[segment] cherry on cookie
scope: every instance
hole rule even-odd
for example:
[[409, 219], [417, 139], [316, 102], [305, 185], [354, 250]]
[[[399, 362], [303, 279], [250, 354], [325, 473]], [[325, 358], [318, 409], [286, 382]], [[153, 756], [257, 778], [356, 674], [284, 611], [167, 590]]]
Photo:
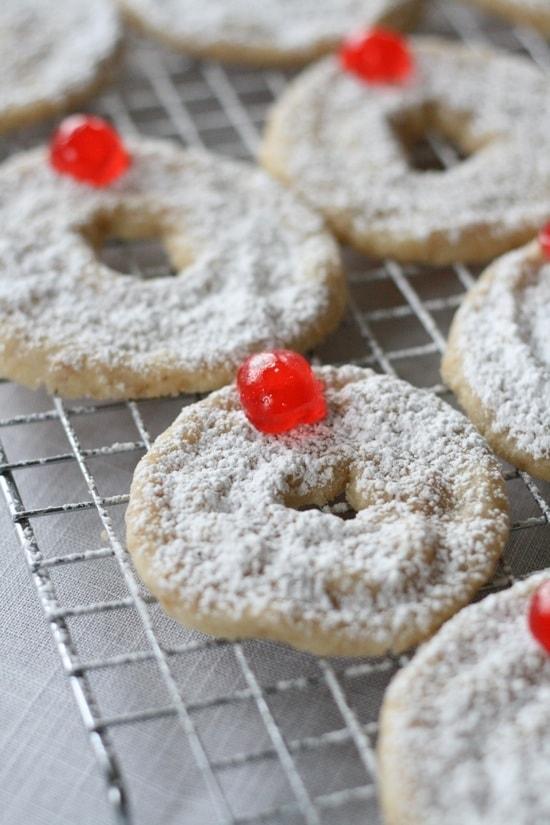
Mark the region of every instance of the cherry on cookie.
[[539, 644], [550, 654], [550, 579], [539, 586], [532, 597], [530, 602], [528, 620], [530, 631]]
[[414, 61], [406, 39], [394, 32], [385, 29], [375, 28], [363, 33], [347, 38], [342, 45], [340, 51], [340, 59], [342, 67], [347, 71], [356, 75], [363, 80], [372, 84], [388, 84], [404, 82], [411, 74], [414, 67]]
[[550, 221], [540, 230], [538, 238], [540, 246], [545, 257], [550, 260]]
[[72, 115], [64, 120], [54, 133], [50, 145], [50, 162], [54, 169], [62, 174], [68, 175], [79, 181], [99, 187], [107, 186], [120, 177], [129, 167], [131, 158], [116, 130], [102, 118], [90, 115]]
[[249, 421], [260, 431], [269, 434], [281, 434], [301, 424], [312, 424], [326, 418], [327, 409], [322, 382], [317, 379], [306, 359], [294, 351], [280, 349], [251, 355], [242, 363], [237, 375], [237, 386], [244, 411]]

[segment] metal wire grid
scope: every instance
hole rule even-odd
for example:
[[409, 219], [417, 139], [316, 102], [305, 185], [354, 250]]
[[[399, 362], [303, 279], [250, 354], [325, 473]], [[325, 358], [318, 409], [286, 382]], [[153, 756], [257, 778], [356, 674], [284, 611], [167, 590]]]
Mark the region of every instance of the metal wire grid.
[[[42, 409], [1, 418], [0, 485], [99, 764], [103, 772], [117, 823], [143, 822], [141, 807], [128, 805], [125, 788], [130, 760], [128, 749], [115, 744], [117, 733], [145, 723], [166, 720], [185, 742], [193, 766], [187, 782], [203, 782], [197, 799], [178, 809], [177, 822], [240, 825], [247, 823], [321, 823], [378, 821], [375, 798], [377, 711], [383, 688], [405, 657], [355, 662], [311, 658], [268, 643], [225, 643], [172, 627], [168, 643], [159, 628], [155, 602], [138, 582], [121, 540], [120, 514], [129, 497], [125, 491], [106, 495], [93, 462], [129, 457], [134, 463], [152, 442], [147, 417], [155, 423], [176, 411], [173, 401], [69, 405], [54, 397]], [[267, 104], [284, 88], [287, 77], [280, 72], [228, 69], [212, 63], [198, 64], [167, 53], [148, 43], [137, 43], [128, 51], [126, 77], [97, 104], [124, 132], [160, 135], [239, 156], [254, 156]], [[437, 372], [448, 324], [466, 289], [474, 282], [476, 273], [461, 264], [437, 272], [387, 261], [375, 263], [347, 252], [352, 301], [341, 331], [313, 355], [321, 361], [358, 363], [405, 378], [444, 394]], [[516, 515], [513, 540], [489, 589], [506, 586], [530, 570], [548, 565], [547, 549], [550, 536], [550, 489], [509, 467], [505, 470]], [[433, 7], [426, 28], [470, 40], [490, 39], [499, 45], [529, 54], [537, 63], [550, 67], [550, 51], [544, 41], [531, 31], [481, 26], [478, 14], [445, 1]], [[253, 707], [264, 732], [250, 746], [216, 755], [201, 731], [200, 717], [227, 709], [234, 715], [242, 707], [247, 721]], [[82, 574], [112, 561], [124, 585], [118, 597], [70, 603], [56, 581], [57, 571], [83, 567]], [[94, 513], [103, 530], [103, 546], [51, 554], [41, 536], [41, 522]], [[108, 691], [120, 669], [144, 664], [156, 668], [149, 674], [147, 695], [165, 700], [108, 713], [104, 712], [96, 677], [102, 674]], [[222, 656], [227, 669], [236, 668], [238, 687], [203, 695], [180, 686], [177, 661], [196, 654], [202, 657]], [[86, 655], [87, 646], [71, 624], [80, 617], [120, 616], [132, 614], [121, 640], [121, 651], [107, 655]], [[55, 467], [65, 473], [76, 466], [86, 493], [73, 500], [30, 506], [21, 473], [42, 488], [41, 475]], [[266, 785], [278, 766], [283, 790], [262, 804], [239, 805], [223, 774], [267, 766]], [[155, 245], [113, 246], [104, 251], [105, 259], [145, 278], [167, 273], [167, 265]], [[11, 434], [29, 432], [27, 428], [51, 423], [61, 427], [67, 448], [49, 455], [15, 457]], [[133, 438], [86, 447], [81, 424], [124, 413], [133, 428]], [[290, 731], [281, 720], [304, 700], [317, 717], [327, 705], [319, 704], [319, 689], [331, 700], [331, 721], [307, 736], [298, 722]], [[340, 786], [330, 790], [330, 777], [320, 769], [325, 751], [350, 746]], [[452, 146], [430, 135], [419, 163], [450, 165], [458, 161]], [[4, 141], [5, 154], [43, 137], [44, 130], [30, 130]], [[273, 659], [285, 678], [265, 678], [265, 657]], [[317, 766], [317, 782], [301, 761], [309, 755]], [[223, 685], [224, 679], [216, 657], [210, 671]], [[369, 705], [366, 721], [361, 703]], [[152, 744], [161, 747], [159, 733]]]

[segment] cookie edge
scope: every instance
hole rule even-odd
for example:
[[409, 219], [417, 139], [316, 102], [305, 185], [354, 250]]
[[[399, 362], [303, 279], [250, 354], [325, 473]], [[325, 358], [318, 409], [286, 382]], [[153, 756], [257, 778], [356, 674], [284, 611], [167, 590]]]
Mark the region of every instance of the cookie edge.
[[[550, 460], [535, 458], [517, 446], [517, 440], [507, 431], [502, 431], [494, 426], [495, 416], [476, 394], [465, 377], [460, 344], [462, 314], [483, 294], [498, 275], [496, 270], [501, 258], [493, 262], [482, 274], [477, 282], [469, 291], [454, 317], [449, 334], [447, 345], [441, 364], [441, 374], [443, 381], [453, 392], [468, 417], [483, 436], [496, 454], [517, 468], [543, 481], [550, 481]], [[526, 254], [540, 257], [538, 241], [534, 241], [523, 248]], [[514, 250], [514, 255], [522, 250]]]
[[[335, 50], [341, 42], [341, 38], [332, 38], [315, 43], [308, 49], [284, 49], [259, 47], [243, 43], [214, 42], [207, 45], [197, 45], [193, 38], [173, 34], [151, 23], [133, 8], [132, 0], [117, 0], [118, 6], [126, 22], [140, 33], [157, 40], [164, 45], [197, 59], [216, 60], [225, 63], [261, 68], [289, 69], [305, 65]], [[400, 0], [400, 4], [396, 9], [385, 14], [377, 21], [376, 25], [381, 25], [405, 31], [413, 26], [423, 11], [424, 0]]]

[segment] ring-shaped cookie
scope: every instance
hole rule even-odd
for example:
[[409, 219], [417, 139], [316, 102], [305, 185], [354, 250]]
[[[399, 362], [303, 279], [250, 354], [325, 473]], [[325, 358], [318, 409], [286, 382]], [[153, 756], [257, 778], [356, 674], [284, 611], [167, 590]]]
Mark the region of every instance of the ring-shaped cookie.
[[303, 64], [333, 50], [349, 32], [359, 28], [380, 25], [402, 28], [411, 22], [421, 4], [419, 0], [255, 0], [210, 0], [206, 3], [199, 3], [194, 0], [118, 0], [129, 21], [140, 29], [157, 37], [168, 45], [196, 56], [253, 65], [288, 66]]
[[526, 247], [508, 254], [491, 265], [467, 295], [453, 322], [442, 366], [443, 379], [454, 392], [470, 418], [489, 442], [496, 453], [518, 467], [550, 482], [550, 262], [545, 257], [538, 242], [534, 242]]
[[[305, 196], [324, 215], [340, 237], [369, 255], [438, 264], [459, 260], [476, 262], [488, 259], [529, 240], [550, 214], [550, 76], [525, 58], [431, 38], [414, 38], [411, 43], [416, 69], [412, 77], [401, 85], [370, 85], [344, 70], [336, 58], [326, 58], [300, 75], [276, 103], [267, 126], [260, 157], [267, 170]], [[407, 146], [431, 131], [453, 140], [468, 157], [447, 170], [418, 171], [410, 163]]]
[[528, 625], [529, 602], [536, 588], [548, 578], [548, 573], [538, 574], [502, 593], [492, 595], [460, 612], [439, 631], [394, 679], [386, 692], [380, 722], [379, 755], [379, 783], [385, 825], [527, 825], [550, 822], [550, 736], [550, 656], [531, 636]]
[[[66, 396], [139, 397], [214, 389], [232, 379], [239, 363], [250, 352], [276, 346], [308, 349], [336, 326], [342, 314], [346, 292], [337, 246], [318, 216], [258, 168], [205, 153], [183, 150], [168, 142], [140, 140], [127, 142], [133, 160], [130, 170], [112, 186], [99, 190], [55, 173], [41, 148], [12, 158], [0, 168], [0, 374], [32, 387], [43, 385]], [[114, 271], [99, 260], [95, 250], [111, 235], [123, 239], [161, 237], [175, 270], [175, 275], [146, 280]]]
[[0, 131], [24, 125], [76, 104], [96, 90], [106, 78], [120, 42], [121, 31], [114, 5], [108, 0], [95, 0], [88, 2], [72, 0], [3, 0], [0, 4]]
[[[327, 421], [299, 428], [283, 436], [263, 436], [246, 419], [233, 384], [184, 409], [171, 427], [161, 436], [136, 468], [126, 519], [129, 550], [139, 574], [169, 614], [187, 626], [222, 637], [265, 637], [320, 654], [360, 656], [403, 650], [431, 635], [440, 624], [463, 605], [491, 575], [508, 535], [507, 503], [498, 463], [468, 420], [432, 394], [414, 388], [404, 382], [355, 367], [324, 367], [315, 371], [325, 385], [329, 414]], [[343, 494], [356, 512], [355, 518], [344, 520], [318, 509]]]

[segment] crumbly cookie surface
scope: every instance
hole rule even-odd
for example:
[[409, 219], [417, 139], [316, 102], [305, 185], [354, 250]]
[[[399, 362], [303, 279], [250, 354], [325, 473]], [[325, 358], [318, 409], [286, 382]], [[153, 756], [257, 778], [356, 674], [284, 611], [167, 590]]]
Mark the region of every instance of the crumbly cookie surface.
[[48, 115], [76, 102], [94, 90], [104, 77], [118, 47], [121, 34], [117, 16], [113, 4], [105, 0], [96, 0], [88, 3], [77, 0], [3, 0], [0, 6], [0, 131], [19, 126]]
[[254, 3], [247, 0], [211, 0], [207, 3], [198, 3], [193, 0], [118, 0], [130, 21], [139, 27], [161, 38], [171, 45], [197, 55], [238, 62], [247, 62], [259, 65], [288, 65], [304, 63], [335, 48], [344, 36], [359, 28], [382, 24], [398, 27], [407, 24], [419, 5], [419, 0], [260, 0]]
[[467, 0], [472, 4], [476, 5], [486, 10], [500, 14], [507, 18], [511, 21], [520, 24], [524, 24], [532, 26], [538, 29], [546, 36], [550, 38], [550, 5], [547, 0]]
[[537, 241], [526, 247], [508, 254], [491, 265], [467, 296], [453, 323], [442, 367], [443, 379], [455, 393], [463, 407], [497, 453], [519, 467], [543, 479], [550, 480], [550, 263], [544, 256]]
[[[438, 398], [398, 380], [354, 367], [323, 367], [316, 371], [325, 384], [330, 415], [326, 421], [275, 437], [262, 435], [247, 422], [232, 385], [185, 409], [137, 466], [127, 514], [128, 547], [139, 574], [170, 615], [187, 625], [221, 637], [266, 637], [320, 654], [373, 655], [405, 649], [427, 637], [490, 577], [508, 534], [507, 503], [498, 464], [470, 423]], [[357, 513], [348, 521], [307, 506], [322, 507], [342, 493]]]
[[[277, 177], [300, 192], [323, 213], [339, 236], [369, 255], [440, 264], [458, 260], [480, 262], [529, 240], [550, 214], [550, 76], [526, 59], [488, 49], [419, 36], [410, 40], [417, 71], [402, 85], [370, 85], [342, 69], [336, 57], [327, 58], [300, 74], [275, 105], [269, 120], [260, 154], [263, 165]], [[410, 164], [407, 147], [428, 132], [435, 132], [452, 139], [468, 157], [448, 170], [419, 171]]]
[[516, 825], [550, 822], [550, 736], [550, 657], [529, 634], [527, 619], [529, 600], [537, 585], [549, 577], [546, 572], [532, 577], [505, 592], [491, 596], [455, 615], [394, 679], [387, 692], [382, 710], [379, 746], [381, 796], [386, 825], [500, 825], [507, 822]]
[[[304, 349], [314, 345], [338, 323], [346, 299], [338, 249], [318, 216], [259, 169], [201, 152], [183, 150], [167, 142], [140, 140], [127, 142], [133, 159], [130, 170], [113, 185], [100, 190], [78, 183], [52, 170], [42, 149], [14, 157], [0, 168], [0, 374], [32, 387], [43, 385], [66, 396], [139, 397], [212, 389], [231, 380], [239, 363], [249, 352], [276, 346]], [[111, 236], [124, 239], [160, 237], [174, 266], [175, 275], [147, 280], [113, 271], [99, 260], [96, 250]]]

